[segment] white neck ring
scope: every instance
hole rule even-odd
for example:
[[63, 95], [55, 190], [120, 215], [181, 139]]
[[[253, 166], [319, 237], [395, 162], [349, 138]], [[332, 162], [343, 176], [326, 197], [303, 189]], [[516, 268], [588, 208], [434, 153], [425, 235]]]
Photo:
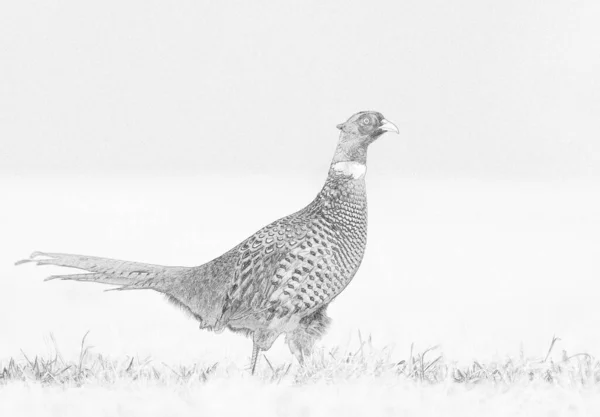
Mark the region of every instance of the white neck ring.
[[364, 177], [366, 173], [366, 165], [358, 162], [352, 161], [345, 161], [341, 162], [337, 162], [331, 167], [336, 171], [346, 176], [350, 176], [354, 179], [359, 179]]

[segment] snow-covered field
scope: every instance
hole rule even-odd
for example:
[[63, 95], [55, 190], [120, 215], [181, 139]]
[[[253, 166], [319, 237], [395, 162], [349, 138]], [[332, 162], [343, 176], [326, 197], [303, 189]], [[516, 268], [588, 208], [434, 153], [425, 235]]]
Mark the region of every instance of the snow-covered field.
[[87, 343], [83, 342], [80, 356], [73, 361], [65, 360], [58, 350], [46, 358], [37, 357], [5, 363], [0, 388], [5, 396], [0, 403], [0, 415], [70, 416], [155, 415], [237, 415], [242, 414], [274, 416], [389, 415], [449, 415], [472, 416], [485, 415], [517, 415], [530, 416], [597, 415], [600, 405], [600, 363], [588, 355], [552, 355], [552, 346], [544, 358], [509, 358], [502, 362], [480, 363], [476, 361], [469, 367], [461, 368], [447, 360], [435, 349], [404, 356], [397, 355], [390, 349], [376, 349], [369, 340], [362, 340], [356, 350], [318, 349], [302, 368], [295, 364], [272, 365], [270, 361], [253, 376], [233, 362], [213, 364], [209, 366], [171, 366], [148, 359], [126, 358], [120, 362], [92, 353]]
[[574, 390], [540, 384], [533, 386], [514, 386], [509, 389], [489, 386], [464, 387], [449, 383], [432, 386], [421, 386], [408, 383], [396, 384], [368, 379], [347, 382], [334, 385], [323, 383], [299, 387], [269, 384], [247, 378], [236, 377], [190, 387], [165, 387], [150, 385], [117, 385], [110, 389], [94, 386], [66, 389], [59, 387], [32, 387], [17, 383], [1, 388], [0, 414], [4, 416], [124, 416], [238, 416], [242, 415], [279, 416], [478, 416], [596, 416], [600, 407], [600, 393], [598, 389]]
[[[217, 366], [204, 383], [198, 380], [189, 383], [125, 379], [106, 384], [92, 378], [82, 384], [43, 386], [29, 380], [0, 383], [0, 415], [237, 415], [242, 412], [265, 415], [556, 415], [597, 415], [600, 411], [600, 389], [594, 378], [583, 384], [572, 379], [469, 383], [455, 383], [453, 374], [437, 384], [387, 373], [357, 372], [352, 378], [310, 378], [297, 383], [302, 371], [295, 366], [280, 380], [271, 381], [273, 370], [285, 369], [293, 358], [280, 340], [260, 363], [259, 376], [253, 379], [244, 371], [252, 344], [238, 335], [201, 333], [193, 322], [153, 293], [105, 293], [100, 285], [63, 282], [42, 283], [42, 279], [53, 272], [52, 268], [14, 267], [12, 263], [36, 250], [78, 253], [173, 265], [195, 265], [211, 260], [271, 220], [298, 209], [317, 193], [323, 178], [185, 178], [164, 179], [3, 179], [0, 224], [0, 329], [0, 367], [5, 367], [11, 357], [21, 363], [38, 355], [52, 358], [52, 333], [66, 361], [77, 360], [83, 335], [90, 330], [87, 340], [92, 352], [125, 363], [131, 357], [174, 369]], [[600, 318], [597, 292], [600, 273], [600, 183], [591, 181], [521, 182], [448, 180], [444, 181], [386, 178], [371, 169], [368, 180], [370, 220], [366, 259], [354, 281], [329, 309], [334, 325], [321, 343], [324, 350], [354, 351], [358, 345], [358, 331], [377, 348], [389, 351], [388, 364], [396, 364], [410, 357], [411, 345], [416, 353], [438, 345], [431, 359], [441, 354], [449, 368], [465, 369], [477, 362], [486, 367], [522, 357], [544, 359], [553, 336], [560, 336], [549, 359], [557, 367], [563, 357], [585, 352], [600, 356]]]

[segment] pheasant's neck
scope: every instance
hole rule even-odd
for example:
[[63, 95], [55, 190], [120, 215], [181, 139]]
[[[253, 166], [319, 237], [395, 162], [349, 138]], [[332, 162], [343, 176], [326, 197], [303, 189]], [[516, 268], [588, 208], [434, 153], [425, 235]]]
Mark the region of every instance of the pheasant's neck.
[[315, 202], [320, 212], [334, 223], [343, 222], [343, 229], [352, 228], [366, 229], [367, 211], [367, 205], [365, 181], [367, 148], [350, 139], [342, 135], [336, 149], [329, 171], [327, 179]]

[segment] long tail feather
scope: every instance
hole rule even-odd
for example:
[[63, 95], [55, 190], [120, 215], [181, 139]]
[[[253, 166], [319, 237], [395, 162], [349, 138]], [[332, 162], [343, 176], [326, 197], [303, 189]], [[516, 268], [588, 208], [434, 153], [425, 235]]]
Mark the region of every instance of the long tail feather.
[[79, 274], [57, 275], [50, 276], [45, 280], [69, 280], [100, 283], [123, 286], [119, 289], [154, 289], [158, 291], [164, 290], [170, 280], [189, 268], [183, 267], [171, 267], [90, 256], [56, 253], [34, 252], [29, 259], [21, 260], [14, 264], [18, 265], [31, 262], [37, 265], [52, 265], [89, 271], [89, 273]]

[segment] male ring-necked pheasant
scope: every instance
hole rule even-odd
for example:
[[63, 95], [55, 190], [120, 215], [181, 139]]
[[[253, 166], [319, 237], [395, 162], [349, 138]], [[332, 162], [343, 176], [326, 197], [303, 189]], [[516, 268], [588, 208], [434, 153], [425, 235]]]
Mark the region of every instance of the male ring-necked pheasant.
[[365, 250], [367, 234], [367, 202], [365, 188], [367, 147], [388, 130], [398, 133], [398, 128], [377, 112], [367, 111], [355, 114], [347, 121], [337, 126], [341, 132], [325, 185], [314, 200], [303, 209], [266, 226], [223, 255], [203, 265], [194, 267], [173, 267], [70, 254], [34, 252], [30, 258], [16, 263], [34, 262], [38, 265], [55, 265], [89, 271], [81, 274], [55, 275], [47, 278], [119, 285], [118, 290], [151, 289], [165, 294], [167, 298], [187, 311], [200, 322], [200, 328], [219, 332], [226, 328], [253, 336], [251, 368], [254, 373], [259, 352], [270, 348], [274, 341], [284, 332], [291, 351], [301, 363], [316, 341], [325, 331], [330, 321], [326, 314], [326, 307], [351, 281], [360, 265]]

